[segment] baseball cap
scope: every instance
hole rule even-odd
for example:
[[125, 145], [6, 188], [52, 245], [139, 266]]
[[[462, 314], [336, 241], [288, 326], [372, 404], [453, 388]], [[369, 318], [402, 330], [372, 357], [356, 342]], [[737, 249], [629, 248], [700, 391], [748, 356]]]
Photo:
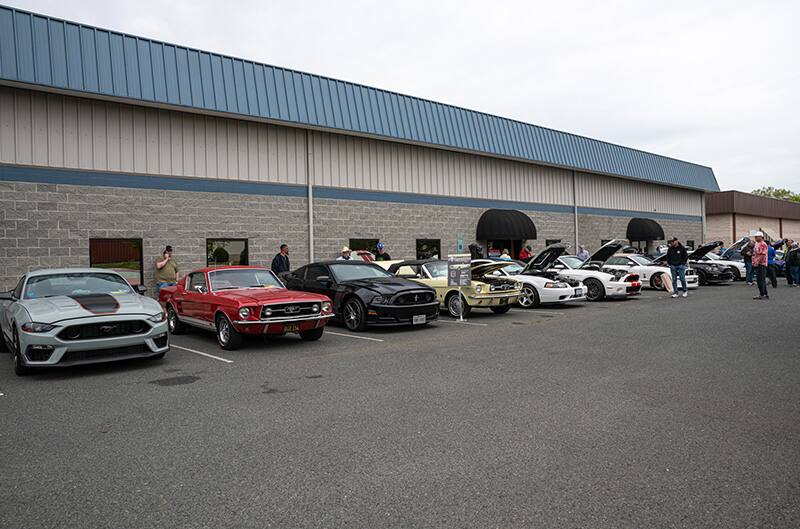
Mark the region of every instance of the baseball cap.
[[384, 249], [385, 247], [384, 243], [380, 242], [377, 245], [377, 249]]
[[763, 232], [759, 231], [757, 231], [752, 235], [755, 237], [762, 237], [764, 236]]

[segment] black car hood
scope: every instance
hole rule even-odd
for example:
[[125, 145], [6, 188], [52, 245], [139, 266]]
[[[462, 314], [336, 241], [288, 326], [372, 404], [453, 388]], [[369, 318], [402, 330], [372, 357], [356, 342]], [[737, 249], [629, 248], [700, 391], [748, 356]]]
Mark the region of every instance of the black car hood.
[[538, 272], [547, 270], [554, 264], [557, 259], [567, 251], [569, 245], [562, 243], [556, 243], [545, 248], [536, 254], [529, 262], [523, 271], [523, 273], [532, 272]]
[[688, 254], [688, 260], [699, 260], [710, 252], [714, 249], [723, 245], [723, 241], [716, 241], [704, 244]]
[[342, 285], [358, 288], [363, 288], [368, 289], [380, 294], [392, 295], [407, 290], [417, 290], [430, 288], [419, 283], [404, 279], [391, 277], [392, 278], [376, 278], [352, 280], [339, 283]]
[[584, 267], [590, 264], [604, 263], [612, 256], [620, 250], [625, 244], [619, 240], [612, 240], [602, 246], [592, 254], [582, 267]]

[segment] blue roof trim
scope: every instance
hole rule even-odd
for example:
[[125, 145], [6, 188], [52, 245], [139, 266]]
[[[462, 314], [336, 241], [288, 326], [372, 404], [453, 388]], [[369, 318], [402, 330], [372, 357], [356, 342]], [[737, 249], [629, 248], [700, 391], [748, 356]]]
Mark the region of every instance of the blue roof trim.
[[[0, 164], [0, 181], [126, 188], [225, 193], [306, 198], [308, 188], [304, 185], [262, 183], [195, 178], [182, 178], [162, 176], [49, 168]], [[517, 209], [521, 210], [573, 214], [572, 206], [495, 200], [390, 192], [381, 192], [314, 186], [312, 195], [317, 199], [330, 199], [463, 207]], [[578, 214], [626, 217], [646, 216], [655, 219], [701, 222], [702, 218], [698, 216], [579, 207]]]
[[0, 80], [238, 115], [363, 134], [513, 158], [562, 167], [708, 191], [720, 190], [711, 168], [542, 127], [383, 90], [133, 36], [0, 6]]

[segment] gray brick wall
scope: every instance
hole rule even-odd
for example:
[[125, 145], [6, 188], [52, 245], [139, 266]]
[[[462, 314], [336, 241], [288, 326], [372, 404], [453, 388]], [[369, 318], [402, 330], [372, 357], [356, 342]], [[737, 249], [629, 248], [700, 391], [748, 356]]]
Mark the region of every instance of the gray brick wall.
[[[578, 215], [578, 228], [580, 244], [585, 245], [590, 252], [598, 248], [602, 240], [619, 238], [625, 240], [629, 217], [586, 215]], [[664, 230], [665, 237], [669, 238], [676, 235], [684, 244], [686, 240], [694, 240], [698, 245], [702, 240], [702, 223], [698, 221], [675, 221], [657, 220]]]

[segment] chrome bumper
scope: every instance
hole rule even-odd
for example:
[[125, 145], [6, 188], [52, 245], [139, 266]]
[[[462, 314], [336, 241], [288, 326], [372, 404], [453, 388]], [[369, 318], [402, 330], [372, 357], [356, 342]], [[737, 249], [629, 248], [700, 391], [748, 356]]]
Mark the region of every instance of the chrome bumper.
[[235, 325], [261, 325], [277, 323], [286, 323], [316, 320], [331, 318], [333, 315], [332, 313], [322, 314], [319, 313], [310, 315], [274, 318], [255, 320], [236, 320], [232, 322]]

